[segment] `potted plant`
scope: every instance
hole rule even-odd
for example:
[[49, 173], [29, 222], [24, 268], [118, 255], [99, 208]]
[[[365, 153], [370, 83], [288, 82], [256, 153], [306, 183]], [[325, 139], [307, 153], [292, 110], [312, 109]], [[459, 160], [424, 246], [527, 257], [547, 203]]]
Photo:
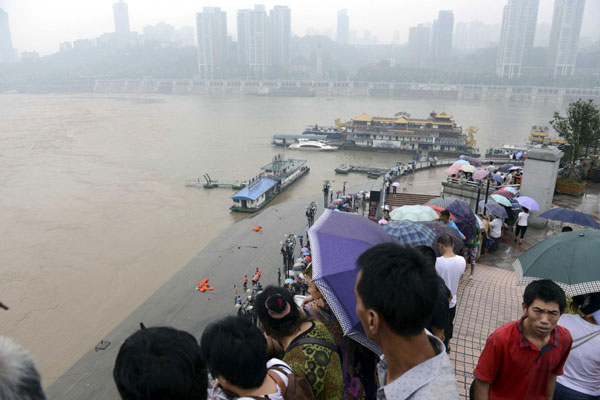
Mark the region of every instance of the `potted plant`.
[[586, 186], [585, 179], [588, 173], [582, 160], [587, 156], [590, 148], [597, 143], [600, 138], [600, 111], [596, 105], [591, 100], [585, 101], [580, 99], [568, 105], [566, 117], [561, 116], [559, 112], [554, 112], [554, 118], [549, 122], [552, 126], [559, 134], [563, 138], [568, 142], [565, 152], [566, 166], [557, 180], [556, 189], [561, 192], [574, 195], [583, 195]]

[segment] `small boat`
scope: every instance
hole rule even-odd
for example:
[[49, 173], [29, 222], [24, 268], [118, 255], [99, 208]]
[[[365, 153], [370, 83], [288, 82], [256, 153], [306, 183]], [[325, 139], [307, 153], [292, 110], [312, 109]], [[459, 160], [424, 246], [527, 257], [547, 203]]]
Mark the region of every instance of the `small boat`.
[[554, 146], [558, 146], [567, 144], [567, 141], [563, 139], [556, 139], [549, 136], [549, 126], [533, 126], [530, 134], [529, 139], [531, 144], [543, 144], [545, 139], [549, 139], [547, 144]]
[[353, 169], [353, 166], [343, 164], [336, 168], [335, 167], [335, 172], [339, 174], [346, 174], [350, 173]]
[[338, 147], [329, 145], [326, 143], [320, 141], [304, 139], [299, 139], [298, 142], [293, 144], [288, 147], [291, 150], [299, 150], [322, 151], [334, 151], [338, 149]]

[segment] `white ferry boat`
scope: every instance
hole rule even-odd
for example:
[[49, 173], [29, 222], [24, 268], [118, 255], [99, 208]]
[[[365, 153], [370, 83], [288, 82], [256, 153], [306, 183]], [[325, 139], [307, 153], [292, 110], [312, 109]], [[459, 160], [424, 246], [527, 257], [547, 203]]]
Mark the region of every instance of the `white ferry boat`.
[[320, 151], [334, 151], [338, 149], [338, 147], [329, 145], [329, 144], [320, 141], [305, 139], [299, 139], [297, 143], [291, 144], [288, 148], [291, 150], [297, 150]]

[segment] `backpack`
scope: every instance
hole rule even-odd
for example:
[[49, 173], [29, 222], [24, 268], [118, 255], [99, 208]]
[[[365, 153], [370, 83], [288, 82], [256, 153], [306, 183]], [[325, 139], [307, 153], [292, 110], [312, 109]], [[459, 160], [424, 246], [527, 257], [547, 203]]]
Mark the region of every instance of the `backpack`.
[[[294, 375], [288, 367], [280, 364], [274, 364], [266, 373], [275, 381], [281, 392], [284, 400], [313, 400], [314, 396], [310, 384], [305, 377]], [[287, 386], [285, 385], [283, 380], [275, 371], [279, 372], [287, 376], [288, 382]], [[267, 399], [267, 397], [252, 397], [258, 400]], [[289, 374], [286, 370], [290, 370]]]

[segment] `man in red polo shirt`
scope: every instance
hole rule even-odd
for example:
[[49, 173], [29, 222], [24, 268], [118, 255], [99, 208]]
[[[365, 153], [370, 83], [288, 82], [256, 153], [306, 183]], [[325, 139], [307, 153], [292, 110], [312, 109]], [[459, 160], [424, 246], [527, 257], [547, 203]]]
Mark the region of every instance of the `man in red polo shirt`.
[[551, 280], [539, 280], [531, 283], [526, 287], [523, 297], [523, 316], [520, 320], [511, 322], [502, 326], [489, 336], [474, 372], [475, 378], [474, 400], [495, 399], [522, 399], [535, 400], [552, 399], [557, 375], [563, 374], [563, 366], [569, 354], [572, 342], [571, 336], [568, 330], [556, 325], [566, 306], [566, 296], [562, 289]]

